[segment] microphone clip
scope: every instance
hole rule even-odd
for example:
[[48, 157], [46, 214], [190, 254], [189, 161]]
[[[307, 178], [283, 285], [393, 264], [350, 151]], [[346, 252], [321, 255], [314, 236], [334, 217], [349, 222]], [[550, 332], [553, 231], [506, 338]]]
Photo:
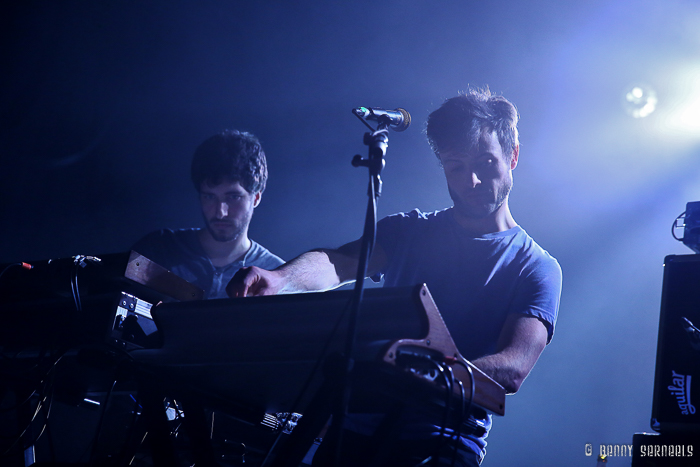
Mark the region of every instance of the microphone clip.
[[380, 197], [382, 186], [381, 173], [385, 166], [385, 157], [388, 146], [388, 130], [384, 128], [369, 133], [365, 133], [363, 141], [369, 148], [368, 157], [365, 159], [359, 155], [355, 155], [351, 162], [354, 167], [367, 167], [369, 171], [370, 177], [374, 184], [374, 193], [375, 197]]

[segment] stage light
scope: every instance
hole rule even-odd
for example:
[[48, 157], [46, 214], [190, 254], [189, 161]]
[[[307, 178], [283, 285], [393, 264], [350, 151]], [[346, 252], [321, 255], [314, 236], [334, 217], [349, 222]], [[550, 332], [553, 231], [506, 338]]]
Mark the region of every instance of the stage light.
[[624, 92], [623, 99], [623, 106], [628, 114], [635, 118], [644, 118], [651, 114], [656, 108], [658, 101], [655, 90], [648, 85], [642, 84], [633, 84]]
[[667, 128], [678, 133], [690, 135], [697, 137], [700, 132], [700, 66], [696, 65], [692, 66], [689, 65], [679, 70], [677, 77], [677, 90], [675, 98], [672, 103], [672, 109], [665, 122]]

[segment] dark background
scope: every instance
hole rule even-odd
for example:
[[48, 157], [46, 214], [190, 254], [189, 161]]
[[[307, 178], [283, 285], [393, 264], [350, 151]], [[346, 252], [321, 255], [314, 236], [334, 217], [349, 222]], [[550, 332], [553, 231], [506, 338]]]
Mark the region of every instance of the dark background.
[[[200, 142], [224, 128], [246, 129], [260, 137], [268, 157], [270, 180], [251, 227], [251, 237], [287, 260], [312, 247], [335, 246], [360, 236], [365, 205], [366, 171], [350, 167], [352, 155], [367, 152], [361, 141], [365, 129], [349, 111], [358, 105], [409, 109], [415, 122], [405, 133], [391, 133], [379, 215], [410, 209], [435, 210], [451, 205], [440, 169], [423, 136], [423, 122], [430, 111], [468, 85], [487, 86], [515, 102], [521, 114], [521, 154], [510, 204], [517, 222], [560, 261], [565, 277], [557, 334], [518, 395], [508, 398], [507, 416], [495, 421], [484, 466], [594, 466], [595, 459], [584, 455], [584, 444], [631, 444], [633, 432], [649, 431], [663, 257], [692, 252], [671, 237], [670, 226], [687, 202], [700, 198], [700, 5], [692, 0], [468, 1], [241, 2], [174, 1], [8, 2], [0, 15], [2, 40], [0, 86], [0, 262], [119, 252], [153, 229], [201, 226], [197, 197], [188, 177], [191, 154]], [[658, 98], [657, 110], [645, 118], [631, 118], [623, 98], [635, 83], [652, 87]], [[629, 459], [612, 459], [608, 465], [629, 465]]]

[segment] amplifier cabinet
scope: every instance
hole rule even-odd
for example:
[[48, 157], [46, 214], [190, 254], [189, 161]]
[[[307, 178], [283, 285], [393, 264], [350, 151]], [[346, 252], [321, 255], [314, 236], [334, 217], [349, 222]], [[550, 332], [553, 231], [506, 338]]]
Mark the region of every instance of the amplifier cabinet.
[[700, 329], [700, 259], [700, 254], [694, 255], [672, 255], [665, 257], [654, 385], [651, 426], [655, 431], [668, 432], [700, 431]]

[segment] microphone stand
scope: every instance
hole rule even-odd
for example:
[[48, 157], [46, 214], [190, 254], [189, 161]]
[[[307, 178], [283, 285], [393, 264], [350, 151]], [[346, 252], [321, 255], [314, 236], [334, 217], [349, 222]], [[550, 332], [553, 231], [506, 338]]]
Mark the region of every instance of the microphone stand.
[[368, 202], [360, 251], [355, 285], [351, 303], [347, 334], [344, 351], [344, 368], [340, 376], [340, 387], [341, 393], [333, 417], [332, 429], [337, 432], [335, 451], [335, 466], [340, 465], [340, 458], [344, 420], [350, 398], [350, 375], [354, 364], [353, 355], [356, 337], [357, 322], [364, 291], [364, 283], [372, 251], [374, 247], [376, 238], [377, 210], [377, 200], [381, 193], [382, 184], [381, 172], [385, 165], [384, 159], [388, 145], [388, 130], [391, 123], [388, 117], [381, 117], [379, 121], [378, 128], [370, 133], [365, 133], [363, 143], [368, 146], [368, 158], [364, 159], [358, 155], [354, 156], [351, 164], [355, 167], [367, 167], [369, 171], [368, 196]]

